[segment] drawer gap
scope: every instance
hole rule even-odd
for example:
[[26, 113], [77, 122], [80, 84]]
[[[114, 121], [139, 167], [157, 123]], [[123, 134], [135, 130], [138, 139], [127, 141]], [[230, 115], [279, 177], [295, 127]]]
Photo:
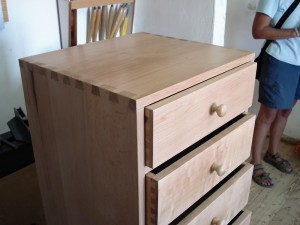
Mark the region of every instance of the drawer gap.
[[175, 225], [179, 223], [181, 221], [206, 200], [214, 193], [219, 189], [229, 180], [242, 169], [245, 165], [246, 164], [243, 164], [239, 166], [233, 171], [225, 178], [214, 187], [197, 201], [185, 211], [170, 223], [168, 224], [171, 225]]
[[[229, 72], [230, 71], [234, 70], [240, 66], [240, 65], [235, 67], [234, 67], [228, 70], [226, 70], [219, 74], [216, 74], [216, 75], [209, 78], [198, 83], [193, 84], [195, 85], [188, 86], [180, 91], [178, 92], [165, 97], [157, 100], [157, 101], [151, 103], [151, 105], [161, 101], [165, 99], [170, 98], [172, 96], [177, 95], [177, 94], [185, 91], [198, 85], [208, 81], [216, 78], [217, 77]], [[241, 65], [243, 65], [248, 63], [250, 62], [246, 62], [242, 64]]]
[[227, 225], [230, 225], [234, 224], [235, 221], [242, 215], [244, 211], [243, 210], [239, 212]]
[[157, 174], [175, 162], [181, 158], [188, 154], [194, 150], [198, 147], [202, 145], [206, 142], [220, 133], [224, 130], [229, 127], [235, 123], [239, 120], [246, 116], [247, 115], [243, 113], [234, 118], [222, 126], [206, 136], [187, 148], [162, 164], [151, 171], [153, 174]]

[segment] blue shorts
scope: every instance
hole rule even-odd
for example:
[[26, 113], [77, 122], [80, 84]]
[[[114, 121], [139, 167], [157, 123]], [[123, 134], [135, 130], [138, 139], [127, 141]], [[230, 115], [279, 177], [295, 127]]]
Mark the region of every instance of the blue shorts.
[[280, 61], [266, 53], [265, 53], [263, 57], [263, 62], [261, 75], [259, 79], [259, 97], [258, 101], [262, 104], [270, 108], [275, 109], [281, 110], [285, 109], [289, 109], [293, 106], [294, 100], [300, 99], [300, 66], [293, 65]]

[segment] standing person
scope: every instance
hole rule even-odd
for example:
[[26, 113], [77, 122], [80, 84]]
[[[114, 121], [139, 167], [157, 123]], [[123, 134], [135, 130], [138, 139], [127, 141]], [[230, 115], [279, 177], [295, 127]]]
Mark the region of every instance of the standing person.
[[252, 157], [251, 162], [254, 166], [253, 179], [256, 183], [264, 187], [270, 187], [274, 185], [269, 175], [264, 169], [262, 165], [262, 154], [263, 144], [268, 132], [270, 133], [269, 143], [267, 151], [263, 158], [264, 161], [272, 165], [284, 173], [291, 173], [293, 169], [289, 162], [281, 157], [278, 151], [280, 140], [288, 118], [294, 105], [300, 97], [300, 7], [300, 3], [297, 7], [287, 19], [280, 29], [273, 28], [294, 0], [260, 0], [253, 23], [252, 30], [253, 38], [258, 39], [273, 40], [264, 53], [262, 71], [259, 81], [259, 98], [258, 100], [261, 104], [256, 120], [255, 125], [252, 146]]

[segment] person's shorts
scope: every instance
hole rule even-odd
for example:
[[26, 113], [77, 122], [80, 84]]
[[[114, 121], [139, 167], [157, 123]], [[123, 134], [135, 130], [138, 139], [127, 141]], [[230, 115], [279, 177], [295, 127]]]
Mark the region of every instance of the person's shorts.
[[297, 66], [280, 61], [266, 53], [264, 55], [261, 75], [259, 79], [259, 96], [258, 101], [262, 104], [270, 108], [281, 110], [285, 109], [289, 109], [293, 106], [294, 100], [300, 99], [300, 66]]

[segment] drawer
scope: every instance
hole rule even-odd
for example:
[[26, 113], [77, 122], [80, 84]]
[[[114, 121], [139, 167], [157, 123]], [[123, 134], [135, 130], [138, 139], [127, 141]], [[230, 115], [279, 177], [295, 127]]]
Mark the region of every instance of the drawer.
[[201, 204], [186, 216], [185, 218], [181, 219], [173, 224], [184, 225], [210, 225], [227, 224], [247, 205], [251, 184], [251, 180], [253, 168], [253, 165], [247, 164], [239, 171]]
[[229, 224], [231, 225], [250, 225], [251, 221], [251, 213], [252, 215], [251, 211], [246, 210], [240, 214], [236, 220], [233, 220], [235, 221]]
[[151, 168], [154, 168], [177, 154], [181, 151], [197, 141], [238, 115], [248, 110], [252, 103], [253, 93], [254, 88], [256, 64], [252, 63], [248, 63], [190, 88], [149, 106], [145, 107], [145, 137], [146, 165]]
[[250, 156], [250, 152], [255, 116], [249, 114], [243, 117], [234, 123], [226, 127], [211, 138], [170, 165], [160, 171], [154, 170], [146, 175], [146, 204], [147, 224], [167, 224], [182, 213], [241, 164]]

